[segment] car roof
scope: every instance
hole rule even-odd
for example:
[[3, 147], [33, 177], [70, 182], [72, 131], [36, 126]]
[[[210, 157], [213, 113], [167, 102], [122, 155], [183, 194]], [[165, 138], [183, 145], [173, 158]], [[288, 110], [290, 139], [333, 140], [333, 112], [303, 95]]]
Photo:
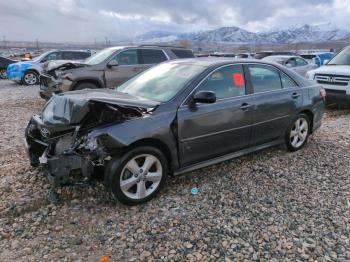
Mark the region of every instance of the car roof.
[[167, 63], [182, 64], [191, 64], [200, 66], [207, 67], [218, 65], [230, 64], [243, 63], [250, 63], [248, 62], [254, 63], [258, 63], [263, 64], [270, 63], [268, 62], [256, 59], [235, 59], [231, 57], [200, 57], [198, 58], [179, 59], [170, 61]]
[[271, 55], [273, 56], [269, 56], [262, 59], [266, 59], [275, 58], [287, 59], [296, 57], [300, 58], [299, 56], [291, 55]]

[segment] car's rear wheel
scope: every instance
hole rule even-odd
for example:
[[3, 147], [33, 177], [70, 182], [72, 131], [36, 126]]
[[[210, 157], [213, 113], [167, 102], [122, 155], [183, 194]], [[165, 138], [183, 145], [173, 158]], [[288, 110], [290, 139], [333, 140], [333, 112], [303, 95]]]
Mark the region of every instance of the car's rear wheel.
[[77, 84], [74, 88], [74, 90], [78, 90], [91, 89], [95, 89], [99, 88], [94, 84], [89, 82], [85, 82]]
[[28, 71], [24, 74], [22, 82], [26, 85], [35, 85], [39, 83], [39, 77], [37, 73], [33, 71]]
[[307, 142], [310, 132], [310, 121], [307, 115], [306, 115], [302, 113], [297, 115], [297, 116], [292, 122], [286, 133], [285, 139], [287, 147], [290, 151], [296, 151], [302, 148]]
[[6, 79], [7, 77], [6, 69], [0, 69], [0, 79]]
[[115, 197], [122, 203], [130, 205], [143, 203], [153, 198], [159, 191], [164, 184], [168, 173], [168, 163], [162, 152], [154, 147], [142, 146], [143, 147], [138, 147], [130, 151], [123, 156], [114, 158], [111, 160], [106, 168], [105, 179], [106, 186], [110, 189]]

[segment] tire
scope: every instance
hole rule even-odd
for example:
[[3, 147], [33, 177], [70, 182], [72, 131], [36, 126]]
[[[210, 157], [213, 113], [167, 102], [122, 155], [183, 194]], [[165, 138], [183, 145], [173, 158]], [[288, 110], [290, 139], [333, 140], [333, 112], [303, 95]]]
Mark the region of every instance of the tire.
[[23, 77], [22, 82], [23, 84], [28, 86], [35, 85], [39, 84], [39, 75], [34, 71], [28, 70], [30, 71], [25, 72], [24, 76]]
[[309, 117], [306, 114], [300, 113], [293, 120], [286, 132], [285, 138], [285, 142], [287, 147], [289, 151], [293, 152], [299, 150], [304, 147], [304, 146], [307, 142], [310, 132], [310, 127], [311, 129]]
[[[167, 160], [161, 151], [153, 147], [146, 146], [143, 146], [132, 149], [121, 157], [115, 157], [109, 162], [105, 170], [105, 185], [112, 193], [114, 197], [124, 204], [131, 205], [140, 204], [146, 202], [155, 197], [164, 184], [168, 173], [168, 164]], [[125, 185], [122, 187], [123, 181]], [[124, 182], [128, 180], [130, 182]]]
[[7, 77], [6, 69], [0, 69], [0, 79], [6, 79]]
[[96, 89], [98, 88], [95, 84], [88, 82], [85, 82], [77, 84], [74, 88], [74, 90], [92, 89]]

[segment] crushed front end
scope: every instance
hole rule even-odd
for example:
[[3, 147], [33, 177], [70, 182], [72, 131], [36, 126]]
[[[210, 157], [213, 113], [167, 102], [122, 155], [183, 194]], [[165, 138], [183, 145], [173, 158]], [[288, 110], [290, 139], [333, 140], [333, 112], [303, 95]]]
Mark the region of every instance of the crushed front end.
[[39, 95], [44, 99], [48, 100], [52, 95], [60, 93], [65, 91], [69, 91], [71, 87], [72, 83], [71, 75], [70, 70], [87, 66], [85, 64], [74, 61], [66, 61], [59, 60], [55, 61], [46, 62], [43, 66], [43, 71], [40, 76], [40, 86]]
[[[104, 127], [117, 124], [130, 119], [144, 116], [145, 112], [137, 107], [121, 106], [118, 101], [111, 100], [111, 94], [101, 92], [95, 95], [97, 99], [89, 97], [86, 92], [81, 91], [71, 95], [56, 95], [46, 104], [41, 113], [33, 116], [29, 122], [25, 134], [25, 142], [31, 165], [34, 166], [40, 166], [47, 177], [54, 187], [69, 184], [75, 183], [77, 178], [82, 179], [85, 181], [91, 178], [95, 171], [103, 168], [105, 164], [118, 149], [108, 142], [108, 135], [104, 135], [94, 136], [92, 131], [99, 127]], [[103, 100], [108, 98], [107, 103]]]

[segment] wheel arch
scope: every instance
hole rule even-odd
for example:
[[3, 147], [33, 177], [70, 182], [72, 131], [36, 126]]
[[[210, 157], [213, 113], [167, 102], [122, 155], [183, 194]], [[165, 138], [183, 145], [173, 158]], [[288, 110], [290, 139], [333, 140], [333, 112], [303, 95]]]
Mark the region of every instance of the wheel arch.
[[313, 131], [313, 124], [314, 116], [313, 112], [309, 109], [305, 109], [299, 112], [300, 113], [307, 115], [309, 119], [310, 123], [310, 128], [309, 133], [311, 134]]
[[86, 83], [90, 83], [95, 85], [99, 88], [103, 88], [103, 85], [100, 80], [91, 78], [87, 79], [80, 79], [76, 80], [72, 86], [72, 90], [74, 90], [79, 84]]
[[169, 168], [171, 168], [172, 161], [172, 157], [171, 152], [167, 144], [159, 139], [153, 138], [146, 138], [134, 142], [127, 147], [127, 150], [131, 150], [137, 147], [142, 146], [149, 146], [154, 147], [161, 151], [164, 155], [166, 158], [168, 162]]

